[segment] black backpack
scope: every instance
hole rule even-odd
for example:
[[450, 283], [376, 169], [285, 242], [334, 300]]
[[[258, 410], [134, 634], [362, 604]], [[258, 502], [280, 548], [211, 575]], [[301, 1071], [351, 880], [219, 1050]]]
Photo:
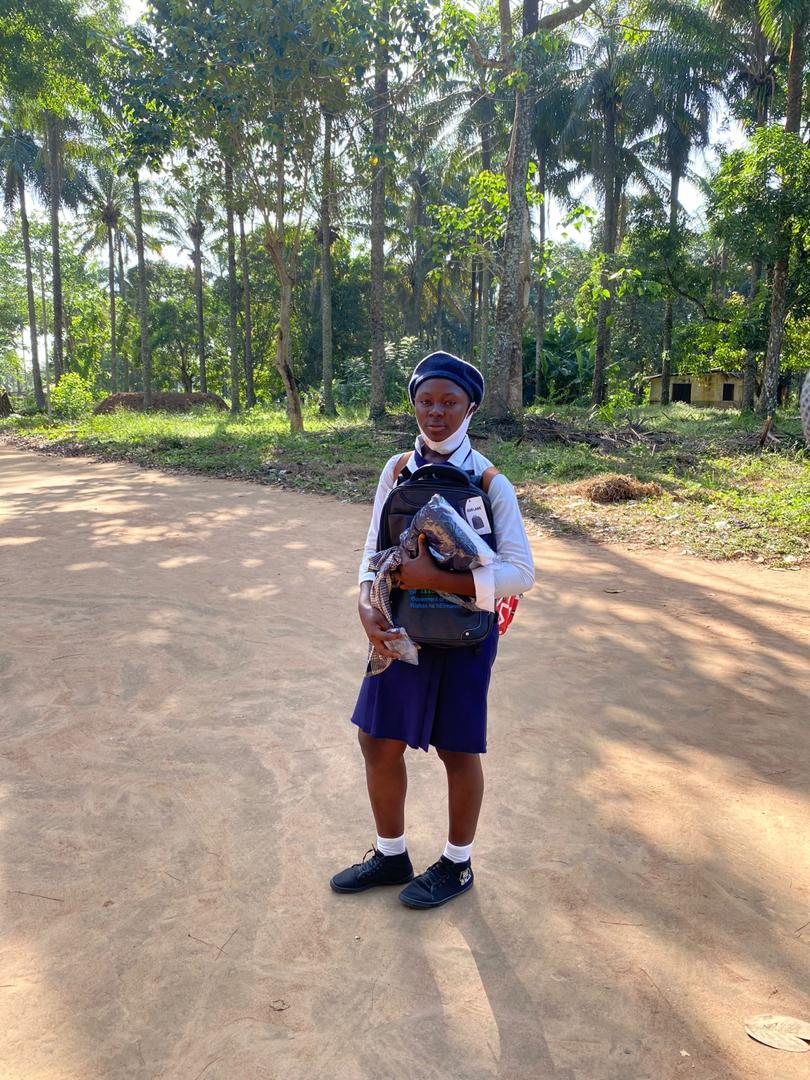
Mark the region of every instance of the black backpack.
[[[409, 453], [400, 458], [395, 469], [395, 485], [385, 501], [381, 514], [377, 550], [381, 551], [397, 544], [418, 510], [426, 504], [434, 494], [440, 494], [468, 521], [491, 547], [496, 550], [492, 511], [488, 493], [490, 482], [498, 470], [493, 467], [477, 477], [453, 465], [429, 463], [412, 471], [408, 466]], [[453, 603], [431, 590], [395, 590], [391, 591], [394, 625], [404, 627], [413, 641], [420, 644], [450, 648], [474, 646], [483, 641], [494, 628], [496, 617], [494, 613], [472, 609]], [[468, 514], [468, 502], [476, 500]]]

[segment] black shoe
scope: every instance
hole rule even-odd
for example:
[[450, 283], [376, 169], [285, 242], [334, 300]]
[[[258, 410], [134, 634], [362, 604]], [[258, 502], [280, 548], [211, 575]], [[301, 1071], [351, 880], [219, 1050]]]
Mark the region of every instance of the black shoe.
[[413, 867], [407, 852], [392, 856], [385, 856], [372, 847], [366, 854], [372, 857], [350, 867], [335, 875], [330, 882], [331, 887], [335, 892], [352, 893], [363, 891], [380, 885], [401, 885], [414, 880]]
[[415, 908], [424, 908], [440, 906], [472, 887], [474, 880], [470, 859], [463, 863], [455, 863], [442, 855], [439, 860], [418, 876], [400, 893], [399, 898], [405, 905]]

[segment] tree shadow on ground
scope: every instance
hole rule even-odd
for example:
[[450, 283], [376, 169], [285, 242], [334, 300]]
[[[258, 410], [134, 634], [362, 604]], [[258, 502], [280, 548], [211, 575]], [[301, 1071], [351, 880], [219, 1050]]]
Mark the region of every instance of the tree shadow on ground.
[[[0, 734], [6, 794], [1, 854], [8, 890], [6, 967], [21, 996], [10, 1010], [8, 1067], [68, 1077], [321, 1077], [576, 1080], [794, 1080], [804, 1062], [748, 1041], [741, 1022], [757, 1011], [810, 1015], [806, 984], [807, 904], [807, 633], [798, 575], [650, 557], [573, 541], [537, 540], [538, 582], [502, 645], [492, 685], [487, 796], [477, 848], [474, 893], [437, 913], [407, 913], [390, 893], [345, 900], [328, 893], [328, 875], [361, 853], [370, 825], [350, 714], [365, 654], [353, 611], [355, 566], [368, 512], [324, 499], [105, 465], [50, 461], [23, 454], [21, 482], [3, 491], [4, 611], [14, 631], [0, 648], [0, 700], [16, 703]], [[445, 815], [442, 770], [435, 758], [412, 754], [409, 830], [415, 860], [427, 864], [441, 848]]]

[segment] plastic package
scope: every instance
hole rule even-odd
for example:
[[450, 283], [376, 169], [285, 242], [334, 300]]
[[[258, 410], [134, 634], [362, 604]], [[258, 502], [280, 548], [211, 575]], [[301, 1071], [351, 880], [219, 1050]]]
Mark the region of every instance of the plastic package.
[[400, 660], [411, 665], [418, 666], [419, 662], [418, 655], [418, 647], [409, 636], [404, 628], [400, 627], [393, 627], [392, 630], [400, 636], [398, 638], [387, 639], [387, 647], [392, 651], [398, 654]]
[[418, 538], [421, 533], [426, 537], [431, 555], [446, 569], [457, 571], [465, 571], [497, 561], [498, 556], [472, 527], [451, 505], [443, 496], [435, 494], [415, 515], [408, 529], [403, 532], [400, 538], [400, 545], [412, 557], [418, 553]]

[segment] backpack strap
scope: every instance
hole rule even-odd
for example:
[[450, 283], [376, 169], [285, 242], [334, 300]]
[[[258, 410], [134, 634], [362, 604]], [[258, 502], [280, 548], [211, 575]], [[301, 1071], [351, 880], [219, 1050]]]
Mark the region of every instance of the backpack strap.
[[394, 468], [393, 480], [395, 485], [398, 483], [401, 475], [406, 468], [414, 453], [414, 451], [408, 451], [401, 455]]
[[494, 466], [489, 466], [481, 476], [481, 483], [480, 485], [486, 495], [488, 494], [491, 483], [495, 476], [499, 474], [500, 470]]

